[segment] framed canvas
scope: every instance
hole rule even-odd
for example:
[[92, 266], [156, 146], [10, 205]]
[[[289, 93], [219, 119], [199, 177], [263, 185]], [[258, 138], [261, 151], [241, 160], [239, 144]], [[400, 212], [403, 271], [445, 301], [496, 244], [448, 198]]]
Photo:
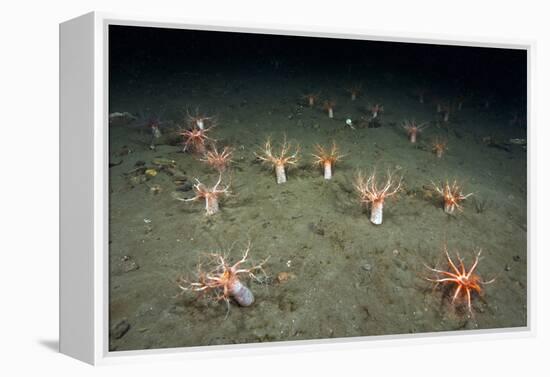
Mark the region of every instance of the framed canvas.
[[530, 222], [530, 67], [532, 42], [434, 39], [416, 35], [368, 33], [362, 30], [329, 30], [271, 25], [191, 24], [184, 21], [91, 13], [60, 25], [60, 204], [60, 351], [92, 364], [166, 357], [173, 358], [355, 347], [391, 342], [446, 341], [532, 333]]

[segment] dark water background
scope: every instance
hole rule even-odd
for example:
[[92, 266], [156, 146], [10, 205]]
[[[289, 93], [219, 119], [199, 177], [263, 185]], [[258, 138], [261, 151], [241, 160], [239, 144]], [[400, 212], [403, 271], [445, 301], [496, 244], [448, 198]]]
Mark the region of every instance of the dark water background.
[[[411, 44], [126, 27], [110, 27], [110, 112], [142, 113], [142, 120], [115, 119], [110, 126], [110, 294], [111, 350], [120, 350], [343, 337], [526, 326], [527, 313], [527, 146], [511, 143], [510, 139], [526, 139], [526, 51]], [[217, 125], [210, 133], [219, 145], [235, 147], [234, 163], [230, 173], [232, 196], [221, 200], [221, 213], [207, 218], [202, 203], [177, 202], [172, 195], [182, 185], [152, 162], [159, 158], [175, 160], [175, 168], [191, 181], [194, 177], [211, 186], [218, 174], [190, 153], [181, 152], [179, 131], [183, 128], [186, 111], [216, 115]], [[201, 255], [224, 251], [232, 262], [238, 260], [249, 241], [251, 264], [269, 257], [261, 283], [244, 279], [257, 298], [253, 306], [244, 308], [233, 303], [228, 314], [226, 304], [208, 301], [188, 292], [182, 294], [175, 281], [179, 276], [192, 277]], [[431, 275], [424, 264], [446, 268], [443, 252], [444, 243], [471, 265], [475, 249], [484, 249], [477, 273], [486, 280], [496, 278], [473, 303], [473, 317], [460, 305], [450, 305], [449, 291], [423, 279]], [[395, 199], [386, 201], [383, 225], [372, 225], [352, 186], [358, 169], [370, 174], [374, 169], [381, 173], [389, 169], [403, 176], [403, 189]], [[302, 147], [298, 166], [288, 172], [288, 183], [277, 186], [273, 172], [257, 163], [254, 154], [269, 136], [276, 145], [285, 138]], [[464, 210], [451, 216], [444, 213], [441, 202], [430, 189], [430, 183], [457, 179], [471, 197], [464, 202]], [[333, 180], [325, 182], [320, 171], [310, 165], [316, 142], [328, 146], [334, 140], [345, 157], [335, 168]], [[335, 117], [330, 120], [320, 107], [308, 108], [301, 95], [318, 91], [322, 99], [336, 100]], [[400, 123], [411, 118], [430, 124], [415, 145], [410, 143]], [[151, 134], [143, 119], [160, 116], [162, 134], [154, 150], [150, 150]], [[364, 127], [369, 106], [380, 102], [385, 109], [377, 128]], [[431, 152], [431, 143], [436, 136], [448, 140], [448, 149], [441, 160]], [[449, 101], [455, 105], [448, 125], [435, 110], [438, 101]], [[363, 89], [355, 102], [345, 90], [360, 82]], [[419, 86], [427, 89], [425, 104], [420, 104], [414, 92]], [[157, 169], [157, 176], [145, 177], [142, 167]], [[455, 109], [459, 97], [465, 98], [462, 110]], [[349, 117], [357, 127], [354, 131], [344, 123]], [[181, 191], [182, 196], [193, 196], [191, 191]], [[286, 272], [288, 280], [277, 278]]]

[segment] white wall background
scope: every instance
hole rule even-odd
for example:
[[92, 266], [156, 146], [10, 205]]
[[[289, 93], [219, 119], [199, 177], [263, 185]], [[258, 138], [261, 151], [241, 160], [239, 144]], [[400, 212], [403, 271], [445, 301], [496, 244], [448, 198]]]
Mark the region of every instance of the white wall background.
[[[365, 375], [431, 375], [452, 376], [462, 374], [481, 376], [535, 374], [536, 368], [548, 372], [548, 352], [550, 348], [549, 307], [549, 277], [543, 273], [550, 264], [548, 234], [549, 227], [544, 215], [548, 210], [547, 194], [549, 154], [545, 144], [549, 139], [550, 124], [546, 111], [549, 106], [550, 31], [549, 10], [544, 7], [545, 1], [451, 1], [354, 1], [342, 0], [330, 2], [303, 0], [233, 1], [141, 0], [92, 0], [8, 1], [1, 4], [0, 41], [0, 134], [2, 138], [0, 146], [0, 303], [0, 372], [3, 376], [53, 374], [80, 376], [97, 375], [166, 376], [217, 375], [244, 372], [248, 375], [266, 376], [303, 374], [338, 375], [356, 374]], [[530, 145], [536, 152], [532, 174], [538, 201], [533, 203], [536, 213], [536, 228], [530, 223], [537, 260], [536, 304], [537, 332], [536, 338], [438, 344], [434, 341], [427, 344], [358, 349], [351, 351], [318, 352], [218, 360], [93, 368], [56, 353], [58, 324], [58, 23], [93, 10], [189, 18], [203, 21], [222, 20], [338, 26], [388, 32], [421, 32], [444, 36], [514, 38], [536, 39], [534, 83], [535, 137]]]

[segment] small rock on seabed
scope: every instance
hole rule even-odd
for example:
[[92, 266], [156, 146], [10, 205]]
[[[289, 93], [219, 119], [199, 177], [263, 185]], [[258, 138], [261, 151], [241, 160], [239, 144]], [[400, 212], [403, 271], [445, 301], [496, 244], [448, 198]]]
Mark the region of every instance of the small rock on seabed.
[[361, 267], [363, 270], [368, 272], [372, 270], [372, 265], [369, 263], [365, 263], [361, 265]]
[[123, 272], [126, 273], [139, 269], [139, 266], [135, 260], [130, 256], [124, 256], [121, 260], [120, 262], [120, 266]]
[[128, 332], [130, 328], [130, 324], [129, 323], [126, 319], [122, 319], [114, 324], [111, 328], [110, 332], [112, 337], [116, 339], [120, 339], [121, 338]]

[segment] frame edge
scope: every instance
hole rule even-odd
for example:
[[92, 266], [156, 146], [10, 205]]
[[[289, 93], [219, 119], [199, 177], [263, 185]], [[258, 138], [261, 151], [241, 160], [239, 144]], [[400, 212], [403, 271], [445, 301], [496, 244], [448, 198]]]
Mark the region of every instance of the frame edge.
[[60, 129], [59, 196], [59, 241], [59, 352], [90, 364], [94, 364], [94, 268], [93, 262], [95, 240], [93, 231], [94, 211], [94, 178], [93, 174], [94, 118], [94, 23], [94, 13], [89, 13], [59, 25], [59, 125]]

